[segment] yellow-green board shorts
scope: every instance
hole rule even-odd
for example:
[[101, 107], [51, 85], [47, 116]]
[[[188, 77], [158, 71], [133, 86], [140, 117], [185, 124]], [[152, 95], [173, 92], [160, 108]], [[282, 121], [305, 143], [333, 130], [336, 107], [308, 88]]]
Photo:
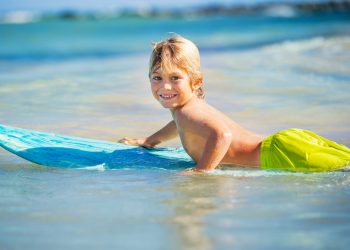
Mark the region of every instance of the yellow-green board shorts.
[[350, 149], [344, 145], [339, 144], [318, 135], [310, 131], [292, 128], [279, 132], [268, 137], [262, 142], [260, 160], [262, 169], [269, 169], [284, 170], [302, 172], [312, 172], [331, 171], [350, 165]]

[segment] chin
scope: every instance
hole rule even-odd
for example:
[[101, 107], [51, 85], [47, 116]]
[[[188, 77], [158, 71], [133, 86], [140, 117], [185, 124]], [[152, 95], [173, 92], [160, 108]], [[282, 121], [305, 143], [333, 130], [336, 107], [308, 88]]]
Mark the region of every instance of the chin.
[[178, 105], [177, 103], [165, 103], [161, 102], [161, 104], [164, 108], [169, 109], [173, 109], [179, 106]]
[[177, 105], [161, 104], [164, 108], [168, 109], [172, 109], [177, 107]]

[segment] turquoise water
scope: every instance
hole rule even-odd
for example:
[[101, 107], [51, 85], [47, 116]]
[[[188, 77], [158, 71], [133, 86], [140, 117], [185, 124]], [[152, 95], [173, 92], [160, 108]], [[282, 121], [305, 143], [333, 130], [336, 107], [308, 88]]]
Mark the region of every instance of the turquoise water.
[[[297, 14], [288, 18], [268, 14], [174, 18], [128, 18], [72, 21], [64, 20], [48, 20], [18, 24], [0, 23], [0, 123], [42, 131], [107, 140], [148, 135], [169, 121], [171, 115], [152, 99], [147, 78], [147, 62], [151, 42], [166, 37], [166, 32], [176, 32], [196, 41], [202, 53], [202, 63], [207, 101], [247, 128], [265, 135], [290, 127], [309, 129], [329, 138], [350, 146], [350, 21], [348, 13]], [[219, 170], [207, 175], [180, 176], [178, 171], [156, 169], [142, 170], [129, 169], [107, 170], [98, 167], [87, 169], [64, 169], [33, 165], [0, 149], [0, 249], [60, 249], [64, 248], [85, 249], [103, 248], [140, 249], [348, 249], [350, 225], [350, 178], [348, 170], [329, 173], [310, 174], [266, 171], [239, 168]], [[180, 146], [179, 141], [175, 140], [165, 144], [169, 146]]]

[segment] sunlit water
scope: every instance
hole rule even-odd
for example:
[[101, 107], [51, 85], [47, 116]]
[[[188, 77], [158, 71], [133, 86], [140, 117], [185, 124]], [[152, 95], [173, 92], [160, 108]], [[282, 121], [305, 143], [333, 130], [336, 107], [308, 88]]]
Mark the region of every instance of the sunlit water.
[[318, 174], [292, 174], [242, 170], [230, 171], [221, 170], [211, 175], [197, 176], [180, 176], [176, 171], [154, 170], [121, 170], [97, 171], [49, 168], [21, 164], [1, 167], [1, 228], [1, 245], [6, 249], [13, 245], [16, 249], [30, 248], [35, 249], [60, 249], [69, 247], [83, 249], [109, 248], [128, 249], [260, 249], [346, 249], [349, 242], [348, 236], [350, 219], [349, 189], [350, 181], [348, 172], [342, 172]]
[[[149, 90], [147, 66], [150, 42], [161, 39], [167, 31], [175, 31], [196, 41], [201, 49], [206, 96], [207, 101], [244, 126], [258, 133], [267, 135], [285, 128], [296, 127], [308, 129], [341, 143], [350, 146], [350, 20], [345, 17], [297, 17], [293, 20], [251, 16], [238, 19], [227, 17], [184, 20], [123, 20], [118, 23], [111, 21], [70, 23], [64, 22], [35, 23], [20, 25], [0, 25], [1, 36], [6, 35], [0, 50], [0, 123], [49, 132], [107, 140], [116, 140], [124, 136], [135, 137], [148, 135], [169, 121], [171, 115], [154, 101]], [[156, 169], [144, 170], [126, 169], [108, 170], [98, 167], [91, 169], [62, 169], [33, 165], [1, 149], [0, 157], [0, 249], [102, 249], [116, 248], [121, 249], [348, 249], [350, 227], [350, 179], [349, 170], [327, 173], [295, 173], [266, 171], [247, 169], [223, 169], [206, 175], [181, 176], [178, 171]], [[175, 140], [165, 145], [180, 146], [179, 141]], [[81, 37], [73, 32], [79, 30], [85, 35]], [[125, 28], [127, 24], [133, 26], [133, 32]], [[23, 35], [31, 38], [23, 44]]]

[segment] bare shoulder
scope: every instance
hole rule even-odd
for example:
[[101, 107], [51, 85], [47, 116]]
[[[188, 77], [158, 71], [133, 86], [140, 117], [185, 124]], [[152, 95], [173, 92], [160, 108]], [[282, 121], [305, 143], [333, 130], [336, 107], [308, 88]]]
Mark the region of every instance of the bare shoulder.
[[185, 121], [198, 122], [202, 122], [208, 119], [210, 115], [211, 111], [208, 105], [204, 102], [199, 101], [199, 102], [189, 104], [183, 107], [177, 111], [176, 116], [178, 121], [182, 121], [187, 122]]
[[195, 130], [202, 129], [219, 129], [227, 127], [227, 122], [225, 117], [222, 113], [203, 101], [198, 101], [187, 106], [183, 108], [177, 112], [176, 117], [177, 122], [181, 127], [186, 126], [187, 129]]

